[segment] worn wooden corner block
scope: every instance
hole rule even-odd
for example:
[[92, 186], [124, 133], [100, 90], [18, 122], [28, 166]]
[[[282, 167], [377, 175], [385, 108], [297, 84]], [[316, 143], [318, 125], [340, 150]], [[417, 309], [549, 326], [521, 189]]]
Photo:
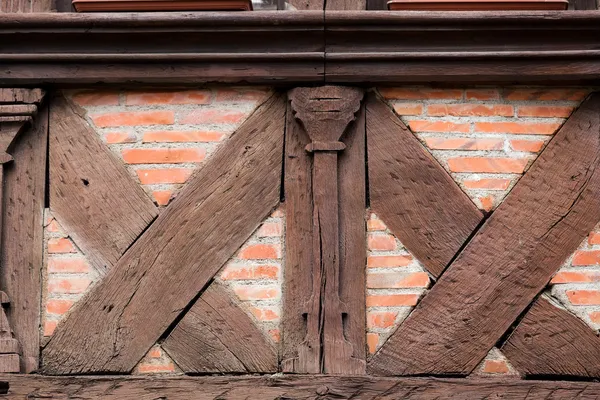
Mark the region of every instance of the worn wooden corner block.
[[5, 373], [16, 373], [20, 372], [20, 360], [18, 354], [0, 354], [0, 372]]

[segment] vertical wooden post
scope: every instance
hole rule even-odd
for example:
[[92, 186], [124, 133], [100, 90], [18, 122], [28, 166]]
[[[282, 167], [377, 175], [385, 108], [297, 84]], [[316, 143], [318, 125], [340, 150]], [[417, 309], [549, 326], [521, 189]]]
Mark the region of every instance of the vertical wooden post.
[[[363, 93], [361, 89], [330, 86], [316, 88], [297, 88], [290, 91], [291, 108], [296, 118], [300, 121], [311, 141], [304, 149], [313, 156], [312, 179], [312, 193], [306, 194], [312, 198], [312, 265], [300, 265], [302, 272], [311, 274], [312, 279], [309, 299], [302, 312], [306, 320], [306, 335], [303, 341], [298, 344], [297, 356], [284, 360], [283, 369], [288, 372], [344, 374], [362, 374], [365, 370], [365, 360], [361, 357], [355, 357], [355, 349], [352, 343], [347, 340], [344, 328], [344, 320], [349, 312], [340, 297], [340, 217], [339, 200], [338, 173], [338, 153], [347, 147], [340, 140], [350, 122], [354, 120], [360, 108]], [[292, 242], [291, 247], [299, 245]], [[359, 355], [362, 349], [356, 349]]]

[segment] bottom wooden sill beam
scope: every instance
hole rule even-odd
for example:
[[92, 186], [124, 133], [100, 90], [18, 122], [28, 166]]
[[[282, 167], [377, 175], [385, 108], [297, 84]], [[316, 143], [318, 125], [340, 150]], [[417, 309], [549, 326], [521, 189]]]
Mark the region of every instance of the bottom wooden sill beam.
[[361, 399], [482, 399], [495, 398], [518, 399], [595, 399], [600, 397], [600, 383], [589, 382], [488, 379], [395, 378], [379, 377], [342, 377], [317, 375], [223, 376], [188, 377], [91, 376], [54, 377], [35, 375], [5, 375], [0, 375], [0, 398], [19, 399], [92, 399], [115, 400], [165, 399], [173, 400], [204, 399]]

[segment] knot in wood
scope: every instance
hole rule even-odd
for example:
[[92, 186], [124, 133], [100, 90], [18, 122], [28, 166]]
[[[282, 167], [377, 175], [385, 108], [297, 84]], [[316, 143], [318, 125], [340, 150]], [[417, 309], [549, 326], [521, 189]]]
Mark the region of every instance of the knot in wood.
[[327, 386], [323, 385], [324, 386], [320, 386], [316, 389], [316, 393], [320, 396], [326, 395], [329, 391], [329, 388]]

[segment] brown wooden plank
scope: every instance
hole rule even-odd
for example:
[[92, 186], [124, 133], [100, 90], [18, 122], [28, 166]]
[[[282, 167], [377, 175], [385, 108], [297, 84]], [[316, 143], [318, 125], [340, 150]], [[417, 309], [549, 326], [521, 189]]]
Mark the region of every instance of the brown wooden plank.
[[44, 351], [44, 371], [51, 374], [65, 374], [99, 372], [129, 372], [206, 284], [279, 203], [285, 107], [285, 99], [280, 95], [273, 95], [249, 117], [235, 133], [215, 153], [190, 181], [170, 206], [132, 246], [99, 284], [80, 301], [77, 308], [60, 324]]
[[0, 103], [8, 103], [12, 104], [27, 103], [40, 103], [44, 95], [44, 91], [41, 89], [8, 88], [7, 88], [0, 88]]
[[423, 146], [382, 99], [371, 93], [366, 104], [367, 112], [367, 139], [370, 201], [371, 209], [380, 217], [403, 244], [427, 269], [435, 277], [439, 276], [482, 220], [483, 215], [432, 155]]
[[596, 0], [569, 0], [569, 9], [576, 10], [594, 10], [598, 9], [598, 5]]
[[278, 366], [277, 353], [273, 344], [258, 328], [255, 321], [242, 310], [235, 294], [218, 282], [213, 282], [165, 340], [161, 345], [185, 373], [277, 373]]
[[503, 353], [518, 371], [528, 377], [549, 376], [596, 378], [600, 377], [600, 339], [589, 326], [569, 312], [552, 305], [547, 299], [539, 298], [530, 309], [506, 342], [501, 348]]
[[340, 11], [345, 10], [366, 10], [367, 0], [327, 0], [325, 8], [327, 11], [336, 10]]
[[265, 400], [288, 399], [331, 399], [389, 400], [396, 399], [425, 400], [437, 399], [441, 400], [460, 399], [478, 400], [491, 399], [530, 400], [597, 399], [600, 395], [600, 382], [587, 382], [486, 379], [454, 379], [313, 376], [302, 375], [242, 376], [175, 377], [107, 376], [53, 377], [34, 375], [6, 375], [0, 375], [0, 389], [8, 392], [10, 399], [67, 399], [88, 400], [94, 399], [113, 400], [131, 400], [164, 398], [171, 400], [211, 400], [222, 399], [235, 400], [258, 399]]
[[15, 161], [4, 166], [4, 187], [3, 194], [4, 200], [2, 222], [2, 259], [0, 271], [0, 287], [7, 295], [11, 302], [7, 312], [10, 325], [21, 347], [21, 372], [32, 372], [38, 368], [40, 337], [41, 298], [43, 255], [43, 216], [46, 179], [46, 165], [48, 126], [48, 110], [45, 106], [40, 111], [32, 127], [22, 132], [16, 140], [12, 153]]
[[353, 357], [360, 360], [365, 360], [367, 352], [366, 345], [366, 228], [365, 214], [366, 210], [365, 151], [365, 110], [363, 106], [357, 116], [355, 121], [350, 125], [342, 139], [347, 148], [338, 155], [339, 202], [340, 212], [339, 217], [340, 239], [340, 298], [346, 306], [347, 312], [344, 323], [344, 331], [346, 339], [351, 343], [354, 349]]
[[600, 219], [600, 94], [594, 94], [582, 104], [558, 132], [526, 173], [413, 312], [375, 355], [370, 366], [373, 373], [390, 374], [454, 374], [465, 375], [471, 372], [549, 281], [551, 277]]
[[48, 12], [52, 11], [51, 4], [51, 0], [0, 0], [0, 13], [35, 13]]
[[90, 263], [103, 273], [118, 262], [121, 256], [156, 217], [158, 213], [157, 209], [139, 184], [132, 179], [122, 162], [106, 146], [95, 131], [84, 119], [85, 111], [61, 96], [53, 98], [50, 116], [49, 156], [50, 180], [50, 208], [58, 221], [69, 234], [87, 257]]
[[297, 355], [298, 346], [302, 343], [306, 334], [306, 320], [302, 315], [311, 293], [312, 283], [311, 279], [313, 258], [312, 239], [312, 218], [313, 208], [311, 196], [312, 178], [312, 158], [305, 148], [311, 141], [299, 122], [294, 116], [289, 105], [286, 118], [284, 183], [286, 216], [285, 259], [282, 320], [281, 325], [282, 357], [282, 371], [287, 372], [294, 372], [293, 360]]

